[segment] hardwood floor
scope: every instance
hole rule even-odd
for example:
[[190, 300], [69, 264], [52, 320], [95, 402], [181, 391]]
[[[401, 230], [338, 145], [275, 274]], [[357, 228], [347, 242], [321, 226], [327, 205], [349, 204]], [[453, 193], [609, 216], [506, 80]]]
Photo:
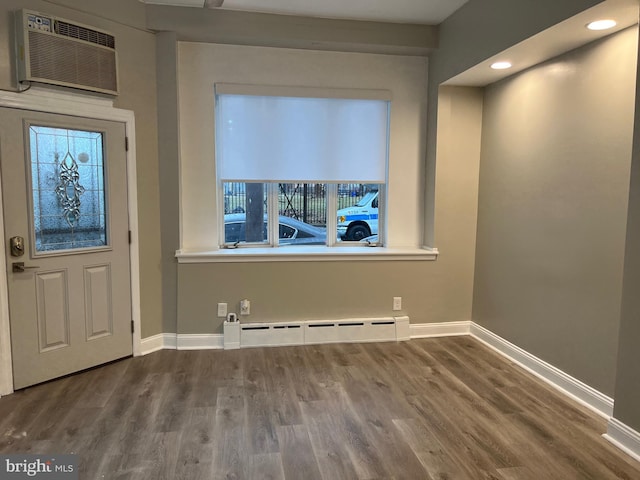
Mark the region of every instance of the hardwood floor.
[[131, 358], [18, 392], [0, 399], [0, 453], [78, 453], [81, 479], [292, 479], [296, 480], [377, 479], [494, 479], [503, 480], [640, 479], [640, 465], [601, 438], [607, 423], [469, 337], [451, 337], [396, 343], [328, 345], [248, 349], [229, 351], [160, 351], [143, 357]]

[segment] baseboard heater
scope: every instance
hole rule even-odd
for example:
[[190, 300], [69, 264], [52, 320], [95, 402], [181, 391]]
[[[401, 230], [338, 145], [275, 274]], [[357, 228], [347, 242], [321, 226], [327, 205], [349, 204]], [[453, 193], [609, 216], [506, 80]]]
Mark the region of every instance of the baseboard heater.
[[311, 344], [398, 341], [409, 340], [409, 316], [395, 317], [365, 318], [330, 320], [318, 320], [294, 322], [251, 323], [225, 322], [224, 329], [224, 349], [272, 346], [287, 346]]

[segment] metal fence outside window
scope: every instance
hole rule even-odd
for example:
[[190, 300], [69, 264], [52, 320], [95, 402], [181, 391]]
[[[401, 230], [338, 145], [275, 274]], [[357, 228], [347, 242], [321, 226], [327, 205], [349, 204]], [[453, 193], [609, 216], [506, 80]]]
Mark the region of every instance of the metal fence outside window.
[[[324, 227], [326, 223], [327, 212], [326, 207], [326, 184], [299, 184], [279, 184], [278, 206], [280, 215], [291, 217], [309, 224]], [[224, 184], [225, 189], [224, 196], [224, 214], [239, 213], [244, 213], [246, 206], [246, 183], [230, 182]], [[369, 186], [364, 184], [338, 184], [338, 209], [354, 205], [367, 193]]]

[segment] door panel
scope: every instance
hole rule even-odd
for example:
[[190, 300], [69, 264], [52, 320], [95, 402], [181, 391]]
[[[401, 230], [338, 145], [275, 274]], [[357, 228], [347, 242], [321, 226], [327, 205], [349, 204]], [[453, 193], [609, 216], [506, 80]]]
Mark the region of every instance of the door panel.
[[[6, 250], [14, 385], [17, 389], [130, 355], [132, 348], [126, 169], [126, 154], [124, 148], [124, 124], [11, 109], [0, 109], [0, 158], [6, 238], [19, 236], [24, 238], [23, 255], [16, 257]], [[13, 262], [24, 262], [25, 271], [13, 271]]]
[[84, 272], [85, 288], [85, 313], [87, 333], [87, 340], [93, 340], [108, 335], [113, 334], [112, 321], [111, 294], [111, 285], [110, 264], [97, 266], [86, 267]]
[[35, 273], [36, 279], [36, 303], [37, 307], [36, 314], [38, 330], [38, 335], [40, 342], [39, 349], [40, 353], [69, 345], [70, 331], [69, 324], [67, 274], [66, 270], [44, 273]]

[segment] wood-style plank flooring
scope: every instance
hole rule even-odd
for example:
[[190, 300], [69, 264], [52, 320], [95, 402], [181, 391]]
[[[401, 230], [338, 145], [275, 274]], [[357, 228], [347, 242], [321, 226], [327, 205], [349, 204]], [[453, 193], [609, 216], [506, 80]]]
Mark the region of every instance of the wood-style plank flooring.
[[362, 479], [503, 480], [640, 479], [640, 464], [615, 448], [601, 437], [607, 422], [563, 396], [468, 336], [393, 343], [329, 345], [247, 349], [231, 351], [161, 351], [142, 357], [128, 359], [27, 389], [0, 399], [0, 453], [78, 453], [81, 479], [279, 479], [312, 480]]

